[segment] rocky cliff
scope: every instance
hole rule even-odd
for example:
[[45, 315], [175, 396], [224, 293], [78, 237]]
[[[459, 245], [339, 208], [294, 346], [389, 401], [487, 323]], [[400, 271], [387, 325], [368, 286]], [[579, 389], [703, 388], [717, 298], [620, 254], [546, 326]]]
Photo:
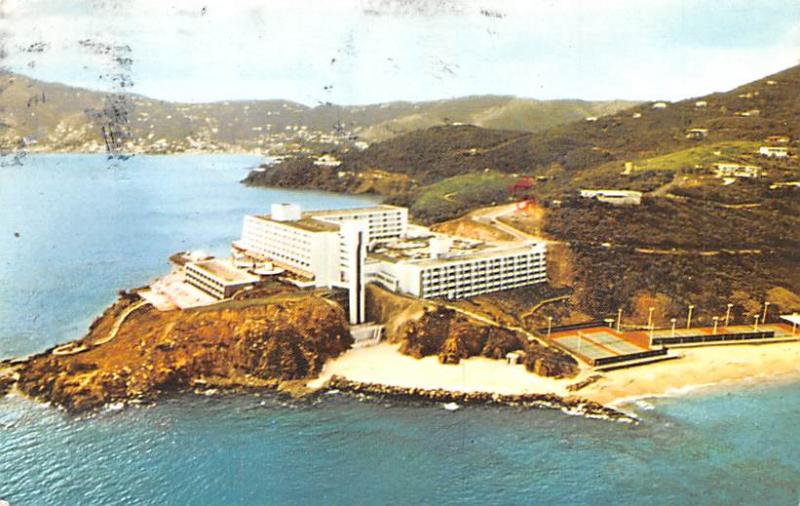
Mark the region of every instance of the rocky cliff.
[[60, 347], [30, 358], [15, 368], [17, 388], [28, 395], [60, 405], [74, 412], [94, 408], [108, 403], [138, 399], [153, 399], [163, 393], [198, 388], [277, 388], [282, 382], [313, 377], [320, 371], [326, 359], [339, 355], [353, 343], [342, 307], [312, 295], [283, 295], [271, 298], [228, 302], [197, 310], [159, 312], [146, 304], [130, 314], [120, 326], [116, 322], [133, 301], [123, 300], [108, 310], [92, 326], [87, 336], [73, 344]]
[[527, 337], [511, 330], [480, 323], [449, 308], [438, 307], [433, 309], [426, 309], [418, 319], [408, 321], [399, 331], [398, 339], [401, 343], [400, 352], [419, 358], [429, 355], [438, 355], [440, 363], [457, 364], [461, 359], [477, 356], [499, 359], [505, 359], [506, 354], [512, 351], [523, 351], [526, 368], [530, 371], [542, 376], [557, 377], [569, 377], [578, 373], [578, 364], [572, 357], [554, 348], [547, 347], [535, 341], [529, 341]]

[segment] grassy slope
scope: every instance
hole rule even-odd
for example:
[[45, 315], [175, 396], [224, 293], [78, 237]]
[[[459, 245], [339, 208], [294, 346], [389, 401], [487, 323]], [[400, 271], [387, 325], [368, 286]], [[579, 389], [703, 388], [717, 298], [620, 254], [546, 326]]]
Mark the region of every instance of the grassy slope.
[[486, 171], [451, 177], [425, 187], [415, 199], [411, 208], [412, 214], [418, 219], [425, 222], [436, 222], [445, 220], [462, 214], [468, 210], [487, 205], [491, 205], [508, 201], [509, 197], [508, 187], [512, 184], [515, 178], [495, 171]]

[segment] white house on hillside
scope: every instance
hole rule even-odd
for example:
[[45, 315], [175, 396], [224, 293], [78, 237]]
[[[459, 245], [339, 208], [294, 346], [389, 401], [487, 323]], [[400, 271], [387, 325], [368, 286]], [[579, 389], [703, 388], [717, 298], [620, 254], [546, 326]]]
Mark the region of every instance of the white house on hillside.
[[788, 148], [784, 146], [775, 147], [769, 146], [762, 146], [759, 150], [759, 154], [771, 158], [784, 158], [788, 157]]

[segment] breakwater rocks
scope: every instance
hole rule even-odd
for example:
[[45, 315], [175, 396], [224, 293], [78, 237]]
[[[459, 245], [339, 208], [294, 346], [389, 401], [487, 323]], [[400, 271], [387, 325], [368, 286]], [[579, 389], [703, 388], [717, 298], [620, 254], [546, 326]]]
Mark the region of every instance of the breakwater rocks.
[[419, 401], [439, 403], [455, 403], [463, 405], [490, 405], [532, 408], [557, 409], [570, 414], [636, 424], [639, 421], [635, 417], [593, 401], [576, 397], [563, 397], [553, 394], [503, 394], [488, 392], [465, 392], [384, 385], [352, 381], [339, 376], [333, 376], [325, 385], [325, 390], [384, 399]]

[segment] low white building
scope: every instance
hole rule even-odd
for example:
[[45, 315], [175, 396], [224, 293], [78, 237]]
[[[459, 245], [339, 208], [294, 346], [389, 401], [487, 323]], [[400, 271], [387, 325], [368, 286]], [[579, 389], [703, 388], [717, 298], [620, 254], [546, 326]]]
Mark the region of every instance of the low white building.
[[787, 158], [789, 155], [787, 147], [783, 146], [761, 146], [759, 149], [759, 154], [771, 158]]
[[219, 259], [210, 259], [197, 262], [191, 262], [184, 265], [184, 276], [185, 282], [207, 293], [217, 299], [224, 299], [230, 297], [237, 291], [255, 284], [259, 281], [259, 277], [238, 269], [234, 265], [227, 261]]
[[591, 198], [603, 202], [615, 205], [641, 205], [642, 192], [629, 190], [603, 189], [582, 189], [578, 192], [581, 198]]
[[667, 103], [665, 102], [657, 102], [652, 105], [652, 109], [666, 109], [667, 107]]
[[708, 106], [708, 102], [704, 100], [700, 100], [695, 102], [695, 107], [698, 108], [705, 108]]
[[313, 163], [316, 166], [333, 167], [337, 167], [342, 164], [342, 162], [328, 153], [317, 158]]
[[693, 139], [698, 140], [706, 138], [708, 135], [708, 129], [704, 128], [694, 128], [687, 130], [685, 137], [689, 139]]
[[761, 168], [757, 166], [726, 162], [721, 162], [716, 164], [715, 163], [716, 175], [720, 177], [758, 178], [761, 174]]

